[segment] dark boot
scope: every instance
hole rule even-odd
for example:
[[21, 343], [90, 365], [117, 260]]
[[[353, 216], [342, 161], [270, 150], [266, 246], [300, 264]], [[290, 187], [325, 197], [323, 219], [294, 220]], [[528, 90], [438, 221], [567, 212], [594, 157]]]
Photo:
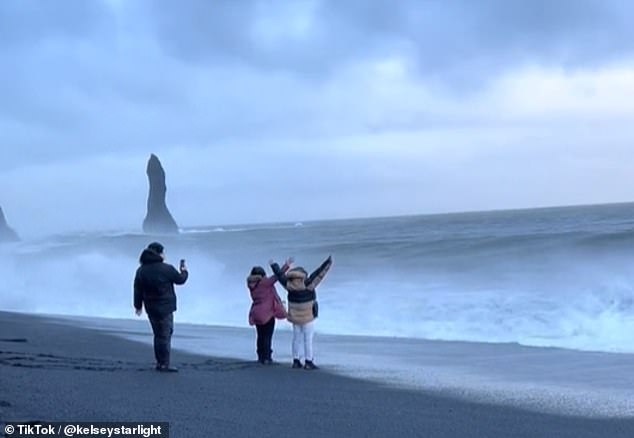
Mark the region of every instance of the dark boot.
[[264, 360], [264, 363], [268, 365], [270, 365], [274, 363], [273, 359], [272, 358], [272, 351], [273, 350], [269, 349]]
[[174, 373], [178, 372], [178, 369], [174, 367], [170, 367], [170, 366], [166, 364], [161, 364], [163, 365], [158, 365], [156, 369], [160, 372], [165, 372]]
[[316, 370], [320, 368], [314, 364], [313, 361], [306, 360], [305, 362], [304, 369], [307, 370]]
[[294, 359], [293, 361], [292, 368], [295, 369], [300, 369], [302, 368], [302, 364], [299, 359]]
[[258, 359], [257, 358], [258, 363], [263, 364], [265, 363], [265, 359], [266, 359], [264, 354], [262, 354], [258, 349], [257, 353]]

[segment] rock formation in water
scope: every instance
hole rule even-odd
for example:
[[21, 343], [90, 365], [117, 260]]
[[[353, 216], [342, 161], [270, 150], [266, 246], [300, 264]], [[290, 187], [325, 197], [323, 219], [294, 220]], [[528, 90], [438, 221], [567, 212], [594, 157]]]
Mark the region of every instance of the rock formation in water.
[[147, 172], [149, 183], [149, 192], [147, 204], [147, 214], [143, 222], [143, 230], [147, 233], [178, 233], [179, 229], [174, 219], [166, 206], [166, 193], [165, 172], [158, 158], [153, 153], [148, 161]]
[[4, 242], [17, 241], [19, 240], [17, 233], [9, 227], [6, 221], [2, 208], [0, 206], [0, 242]]

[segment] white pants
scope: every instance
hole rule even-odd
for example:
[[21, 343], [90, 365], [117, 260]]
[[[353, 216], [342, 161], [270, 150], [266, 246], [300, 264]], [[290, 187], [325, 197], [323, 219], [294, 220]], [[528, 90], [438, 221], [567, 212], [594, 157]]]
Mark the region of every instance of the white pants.
[[303, 325], [293, 324], [293, 330], [292, 351], [293, 359], [301, 359], [300, 349], [303, 342], [304, 350], [304, 359], [311, 361], [313, 360], [313, 339], [315, 331], [314, 326], [314, 321], [312, 321]]

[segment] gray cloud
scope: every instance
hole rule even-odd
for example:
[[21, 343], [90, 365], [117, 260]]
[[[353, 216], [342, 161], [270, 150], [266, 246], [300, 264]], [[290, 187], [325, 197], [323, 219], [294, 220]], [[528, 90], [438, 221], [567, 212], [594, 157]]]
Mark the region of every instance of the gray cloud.
[[[168, 1], [154, 2], [153, 15], [159, 40], [168, 54], [193, 62], [241, 62], [260, 68], [291, 71], [307, 76], [331, 73], [347, 63], [356, 62], [361, 58], [400, 53], [413, 57], [417, 71], [423, 75], [482, 81], [489, 75], [516, 65], [532, 62], [583, 67], [597, 64], [625, 54], [631, 55], [634, 48], [634, 31], [629, 23], [634, 16], [634, 5], [624, 0], [566, 0], [550, 1], [464, 0], [451, 2], [410, 0], [393, 1], [329, 0], [311, 2], [229, 1], [208, 2], [203, 0], [192, 0], [185, 5]], [[262, 42], [262, 35], [254, 31], [262, 21], [268, 21], [270, 30], [280, 35], [272, 46]], [[310, 23], [303, 34], [292, 33], [292, 21], [302, 16]]]
[[[17, 2], [0, 2], [0, 123], [0, 142], [45, 156], [36, 140], [48, 138], [58, 151], [111, 150], [113, 143], [136, 151], [177, 142], [205, 143], [256, 131], [277, 135], [387, 129], [405, 124], [446, 124], [445, 118], [428, 110], [409, 112], [397, 108], [381, 120], [353, 120], [349, 110], [344, 124], [332, 119], [333, 104], [324, 105], [321, 86], [341, 79], [342, 72], [369, 59], [396, 54], [405, 57], [420, 75], [418, 81], [462, 91], [484, 83], [500, 72], [530, 62], [577, 66], [594, 66], [618, 56], [630, 55], [634, 41], [634, 33], [628, 25], [634, 9], [630, 2], [614, 0], [456, 1], [319, 0], [299, 2], [251, 0], [120, 2], [70, 0], [58, 3], [29, 0]], [[359, 78], [348, 77], [348, 86], [339, 84], [338, 94], [349, 103], [357, 98], [360, 109], [368, 106], [362, 101], [369, 91], [355, 85]], [[305, 80], [321, 78], [319, 86]], [[358, 95], [346, 98], [352, 88]], [[0, 166], [11, 165], [7, 159]]]
[[[579, 176], [579, 162], [566, 159], [551, 160], [549, 154], [564, 156], [563, 148], [586, 144], [590, 164], [601, 156], [606, 129], [616, 134], [614, 144], [631, 144], [628, 106], [601, 127], [609, 115], [589, 112], [541, 115], [538, 103], [528, 116], [494, 112], [508, 103], [486, 84], [518, 68], [540, 66], [592, 69], [605, 67], [611, 61], [631, 61], [634, 32], [630, 28], [634, 7], [629, 1], [537, 0], [426, 1], [422, 0], [317, 0], [313, 1], [207, 0], [141, 2], [105, 0], [59, 2], [25, 0], [0, 3], [0, 181], [9, 188], [1, 200], [20, 221], [33, 217], [38, 197], [63, 174], [87, 173], [70, 185], [86, 187], [112, 209], [120, 208], [119, 198], [127, 199], [126, 218], [109, 218], [113, 223], [136, 224], [143, 211], [134, 211], [145, 192], [144, 163], [149, 151], [168, 157], [181, 147], [187, 152], [172, 166], [184, 169], [179, 181], [191, 172], [191, 156], [196, 156], [204, 169], [197, 171], [181, 200], [185, 223], [196, 224], [196, 204], [204, 196], [244, 205], [244, 212], [228, 209], [222, 221], [240, 221], [249, 216], [251, 192], [272, 180], [318, 198], [310, 217], [362, 215], [576, 201], [592, 190], [561, 184], [572, 194], [540, 200], [549, 187], [531, 185], [531, 180], [540, 180], [539, 165], [548, 163], [553, 174]], [[346, 154], [337, 158], [331, 150], [317, 159], [321, 181], [310, 179], [293, 180], [285, 160], [262, 179], [244, 178], [244, 169], [258, 164], [242, 160], [251, 156], [263, 161], [288, 156], [294, 164], [305, 162], [311, 150], [335, 145]], [[51, 209], [67, 193], [67, 211], [84, 209], [90, 199], [77, 200], [62, 184], [48, 202]], [[525, 169], [522, 154], [535, 148], [535, 132], [549, 131], [555, 125], [559, 133], [556, 138], [540, 138], [541, 150], [529, 153], [532, 169]], [[378, 71], [373, 61], [401, 57], [408, 67], [404, 72]], [[626, 178], [594, 190], [591, 201], [626, 197], [612, 188]], [[509, 177], [516, 174], [525, 175], [515, 195], [496, 192]], [[489, 130], [504, 153], [481, 152], [490, 147]], [[118, 174], [116, 197], [102, 183]], [[578, 134], [581, 117], [599, 122], [583, 124], [594, 133]], [[50, 227], [58, 228], [68, 215], [62, 208]], [[467, 200], [459, 195], [476, 186], [481, 193]], [[94, 182], [89, 163], [102, 166]], [[402, 203], [415, 190], [417, 205]], [[211, 208], [205, 221], [214, 221], [219, 213]], [[220, 181], [224, 186], [209, 188], [206, 180]], [[96, 209], [91, 225], [104, 220]], [[375, 203], [366, 200], [374, 193], [382, 193]], [[430, 155], [416, 155], [424, 148], [435, 151]], [[105, 158], [113, 157], [125, 163], [114, 165]], [[401, 141], [403, 132], [411, 134], [411, 140]], [[444, 179], [438, 190], [426, 190]], [[346, 192], [346, 199], [332, 195]]]
[[99, 1], [67, 0], [61, 2], [51, 2], [39, 0], [26, 0], [15, 2], [0, 2], [0, 46], [12, 46], [16, 45], [26, 47], [41, 43], [52, 38], [77, 39], [92, 38], [101, 33], [113, 30], [113, 24], [114, 15], [105, 2]]

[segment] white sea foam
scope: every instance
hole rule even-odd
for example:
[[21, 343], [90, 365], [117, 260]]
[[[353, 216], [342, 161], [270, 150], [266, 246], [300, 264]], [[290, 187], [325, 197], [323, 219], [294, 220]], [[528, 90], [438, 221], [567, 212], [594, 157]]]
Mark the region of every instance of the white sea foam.
[[[406, 337], [564, 347], [579, 350], [634, 352], [634, 270], [634, 258], [628, 249], [632, 234], [622, 220], [592, 222], [576, 212], [562, 222], [561, 214], [536, 220], [534, 211], [503, 221], [508, 214], [488, 217], [456, 216], [453, 223], [446, 217], [333, 222], [296, 228], [291, 224], [268, 224], [247, 229], [224, 227], [225, 233], [201, 226], [179, 236], [165, 237], [169, 256], [174, 264], [181, 256], [187, 259], [191, 277], [185, 286], [178, 288], [180, 321], [246, 327], [250, 299], [244, 282], [251, 265], [264, 264], [267, 259], [292, 255], [309, 270], [319, 264], [327, 254], [333, 254], [335, 265], [317, 291], [320, 304], [319, 331], [323, 333]], [[132, 282], [139, 252], [150, 236], [121, 233], [100, 236], [66, 236], [39, 241], [0, 246], [0, 308], [20, 311], [95, 316], [132, 317]], [[545, 235], [544, 228], [558, 230]], [[279, 328], [288, 329], [288, 324], [282, 323]]]
[[[518, 284], [515, 290], [488, 290], [449, 281], [424, 283], [404, 278], [390, 278], [379, 270], [358, 279], [345, 278], [336, 266], [318, 290], [320, 305], [319, 330], [323, 333], [410, 337], [430, 339], [493, 342], [515, 342], [527, 345], [563, 347], [586, 350], [634, 352], [634, 322], [632, 292], [628, 279], [595, 278], [591, 286], [574, 288], [562, 284], [560, 294], [553, 293], [557, 286], [544, 291], [521, 289], [527, 285]], [[0, 252], [4, 261], [0, 266], [0, 301], [4, 310], [91, 316], [128, 317], [132, 315], [132, 281], [137, 264], [137, 254], [114, 256], [97, 248], [75, 248], [69, 252], [68, 245], [60, 247], [47, 245], [40, 248], [43, 252], [37, 253], [32, 246], [5, 248]], [[228, 271], [226, 262], [201, 251], [190, 251], [187, 258], [192, 277], [185, 286], [176, 288], [179, 298], [178, 320], [187, 322], [241, 327], [246, 325], [250, 301], [245, 284], [246, 272]]]

